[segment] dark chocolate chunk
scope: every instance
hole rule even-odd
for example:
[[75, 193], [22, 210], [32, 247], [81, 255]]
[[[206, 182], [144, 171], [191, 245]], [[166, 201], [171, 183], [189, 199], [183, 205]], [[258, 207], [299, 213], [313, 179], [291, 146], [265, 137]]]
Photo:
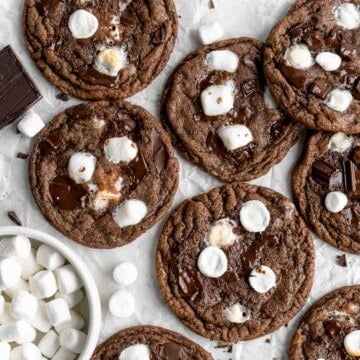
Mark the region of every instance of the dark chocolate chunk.
[[303, 40], [304, 36], [307, 32], [308, 31], [308, 27], [306, 25], [302, 24], [300, 24], [290, 29], [289, 33], [292, 43], [292, 44], [296, 44]]
[[351, 199], [360, 199], [360, 172], [357, 168], [354, 162], [350, 160], [343, 162], [344, 174], [344, 180], [347, 192]]
[[12, 122], [21, 115], [42, 98], [40, 93], [21, 64], [9, 45], [0, 51], [0, 129], [3, 128]]
[[358, 146], [357, 148], [356, 146], [352, 152], [352, 159], [357, 166], [360, 166], [360, 147]]
[[69, 100], [70, 98], [67, 94], [61, 93], [57, 94], [56, 97], [57, 99], [65, 102]]
[[8, 214], [9, 219], [14, 223], [19, 226], [22, 226], [22, 223], [15, 211], [11, 210], [12, 211], [8, 211], [7, 216]]
[[312, 83], [310, 84], [309, 89], [310, 93], [314, 94], [316, 96], [321, 98], [322, 99], [326, 99], [326, 98], [331, 90], [331, 86], [327, 81], [326, 79], [320, 78], [318, 79], [317, 79]]
[[159, 134], [154, 130], [152, 130], [151, 137], [152, 139], [153, 157], [159, 175], [164, 168], [168, 160], [168, 154], [164, 145], [160, 138]]
[[321, 161], [316, 161], [312, 167], [312, 176], [315, 180], [317, 182], [327, 187], [331, 192], [342, 187], [343, 183], [343, 178], [341, 170], [337, 169], [331, 165], [325, 163]]
[[347, 267], [347, 259], [345, 254], [341, 255], [338, 255], [337, 258], [337, 264], [342, 267]]
[[291, 67], [286, 65], [281, 65], [281, 70], [285, 76], [288, 81], [293, 85], [299, 89], [304, 89], [308, 78], [306, 71], [297, 69]]
[[347, 60], [351, 60], [349, 61], [355, 60], [358, 55], [358, 50], [360, 49], [356, 46], [352, 44], [344, 43], [346, 44], [342, 44], [340, 48], [340, 53], [344, 59], [345, 58]]
[[358, 80], [353, 93], [354, 93], [354, 97], [355, 99], [360, 101], [360, 79]]
[[305, 42], [312, 51], [317, 51], [322, 50], [325, 46], [325, 41], [323, 35], [323, 33], [319, 31], [314, 31], [312, 32], [306, 33], [304, 36], [304, 40]]
[[335, 27], [325, 39], [325, 45], [329, 47], [336, 50], [339, 49], [340, 46], [342, 41], [342, 35], [343, 35], [341, 30]]
[[28, 158], [29, 156], [29, 154], [20, 152], [18, 153], [17, 153], [16, 157], [20, 159], [24, 159], [24, 160]]

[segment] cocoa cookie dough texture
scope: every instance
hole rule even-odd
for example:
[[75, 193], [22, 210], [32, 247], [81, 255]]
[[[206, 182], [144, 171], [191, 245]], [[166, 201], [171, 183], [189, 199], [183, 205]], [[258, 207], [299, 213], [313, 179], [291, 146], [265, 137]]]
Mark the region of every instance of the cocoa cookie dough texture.
[[150, 84], [165, 66], [173, 49], [177, 34], [177, 14], [173, 0], [73, 0], [69, 1], [59, 0], [26, 0], [23, 13], [23, 29], [27, 49], [39, 68], [49, 80], [64, 93], [84, 99], [124, 99], [140, 91]]

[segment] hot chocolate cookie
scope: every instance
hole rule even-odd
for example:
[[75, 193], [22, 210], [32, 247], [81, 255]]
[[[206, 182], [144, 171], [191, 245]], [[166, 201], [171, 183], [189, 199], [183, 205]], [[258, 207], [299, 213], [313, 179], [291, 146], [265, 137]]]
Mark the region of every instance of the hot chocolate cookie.
[[306, 221], [317, 235], [332, 245], [344, 251], [360, 254], [360, 235], [359, 231], [360, 219], [360, 135], [347, 136], [343, 133], [329, 133], [321, 132], [311, 136], [307, 143], [302, 157], [294, 170], [292, 177], [292, 188], [296, 204]]
[[116, 334], [98, 347], [90, 360], [112, 360], [116, 359], [123, 360], [148, 360], [152, 359], [163, 360], [213, 360], [212, 356], [198, 345], [185, 337], [175, 332], [158, 327], [150, 326], [140, 326], [125, 329]]
[[294, 5], [294, 10], [275, 26], [268, 39], [264, 58], [264, 67], [270, 90], [276, 100], [287, 115], [310, 128], [331, 131], [342, 131], [346, 133], [360, 133], [360, 56], [360, 1], [330, 0], [314, 0]]
[[289, 352], [290, 360], [307, 360], [314, 359], [318, 360], [322, 359], [331, 360], [348, 360], [358, 358], [360, 354], [359, 341], [360, 343], [360, 318], [359, 314], [360, 298], [360, 286], [351, 286], [341, 288], [328, 294], [322, 298], [310, 309], [301, 322], [292, 340]]
[[170, 308], [186, 326], [203, 336], [212, 339], [234, 342], [256, 338], [271, 333], [291, 320], [305, 303], [311, 289], [314, 269], [314, 253], [312, 237], [305, 224], [290, 200], [270, 189], [241, 183], [233, 183], [185, 201], [174, 212], [165, 224], [158, 246], [156, 263], [158, 284], [163, 297]]
[[97, 102], [73, 107], [58, 115], [47, 125], [37, 139], [30, 160], [30, 177], [32, 192], [41, 211], [56, 228], [67, 236], [83, 245], [96, 248], [113, 248], [129, 243], [147, 230], [163, 217], [172, 202], [178, 183], [178, 163], [173, 153], [169, 137], [160, 125], [146, 110], [126, 102]]
[[185, 158], [200, 166], [206, 171], [225, 182], [254, 179], [268, 172], [272, 166], [281, 161], [297, 140], [302, 130], [302, 126], [292, 122], [279, 111], [265, 85], [262, 67], [263, 44], [256, 39], [239, 38], [218, 42], [204, 47], [187, 56], [168, 81], [162, 100], [162, 118], [164, 124], [172, 134], [174, 145], [181, 150]]
[[84, 99], [123, 99], [132, 95], [149, 85], [165, 66], [175, 43], [177, 32], [177, 16], [175, 6], [172, 0], [69, 0], [26, 0], [23, 15], [23, 27], [27, 49], [39, 68], [49, 80], [64, 93]]

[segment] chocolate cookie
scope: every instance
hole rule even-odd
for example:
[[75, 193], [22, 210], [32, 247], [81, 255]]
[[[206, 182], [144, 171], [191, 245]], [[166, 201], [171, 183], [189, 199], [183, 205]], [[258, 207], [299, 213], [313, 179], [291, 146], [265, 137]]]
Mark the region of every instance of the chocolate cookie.
[[172, 134], [173, 142], [181, 151], [185, 158], [200, 166], [206, 171], [225, 182], [254, 179], [268, 172], [272, 166], [281, 161], [288, 151], [298, 139], [302, 129], [300, 125], [292, 122], [281, 113], [266, 90], [261, 66], [262, 62], [263, 44], [256, 40], [248, 38], [239, 38], [219, 42], [203, 47], [187, 56], [168, 81], [162, 99], [162, 118], [165, 125]]
[[169, 307], [186, 326], [203, 336], [212, 339], [234, 342], [256, 338], [271, 333], [291, 320], [305, 303], [311, 289], [314, 269], [314, 249], [311, 235], [295, 207], [288, 199], [271, 189], [240, 183], [233, 183], [198, 196], [184, 202], [176, 209], [165, 224], [158, 246], [156, 263], [157, 277], [161, 293]]
[[139, 359], [174, 360], [213, 360], [213, 357], [200, 346], [183, 336], [175, 332], [163, 328], [151, 326], [139, 326], [125, 329], [116, 334], [102, 344], [98, 346], [90, 360], [118, 360]]
[[360, 331], [360, 317], [359, 313], [360, 299], [360, 286], [350, 286], [338, 289], [328, 294], [322, 298], [310, 309], [301, 322], [292, 340], [289, 352], [290, 356], [290, 360], [318, 360], [322, 359], [331, 360], [348, 360], [358, 358], [360, 355], [359, 347]]
[[350, 2], [342, 0], [314, 0], [294, 5], [294, 10], [275, 26], [268, 39], [264, 58], [264, 67], [270, 90], [276, 100], [287, 115], [308, 127], [314, 129], [352, 133], [360, 132], [360, 71], [360, 0], [354, 0]]
[[173, 49], [177, 34], [177, 15], [175, 6], [172, 0], [105, 0], [101, 1], [89, 0], [82, 1], [48, 0], [26, 0], [23, 15], [23, 28], [27, 49], [39, 68], [49, 80], [64, 93], [84, 99], [124, 99], [140, 91], [150, 84], [165, 66]]
[[359, 230], [360, 222], [360, 135], [347, 136], [343, 133], [334, 134], [321, 132], [312, 136], [308, 141], [304, 149], [304, 153], [292, 174], [292, 188], [295, 201], [304, 218], [316, 234], [330, 244], [344, 251], [360, 254], [360, 234]]
[[32, 192], [41, 211], [56, 228], [67, 236], [85, 246], [97, 248], [115, 248], [131, 242], [151, 227], [162, 218], [171, 204], [178, 185], [178, 162], [174, 156], [169, 137], [160, 125], [146, 110], [126, 102], [97, 102], [75, 106], [56, 116], [45, 128], [38, 137], [31, 156], [29, 169]]

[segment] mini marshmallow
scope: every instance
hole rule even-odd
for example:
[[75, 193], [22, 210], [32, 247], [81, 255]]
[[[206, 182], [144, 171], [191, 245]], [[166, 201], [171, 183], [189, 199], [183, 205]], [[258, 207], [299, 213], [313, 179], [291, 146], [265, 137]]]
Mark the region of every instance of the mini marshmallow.
[[39, 300], [50, 297], [54, 295], [58, 289], [56, 280], [53, 272], [46, 270], [42, 270], [33, 276], [29, 278], [29, 283], [30, 289], [32, 294], [38, 298]]
[[276, 276], [272, 269], [266, 266], [262, 265], [255, 267], [251, 272], [249, 278], [249, 282], [251, 287], [257, 292], [261, 294], [263, 294], [267, 292], [274, 287], [275, 287], [276, 283]]
[[50, 324], [54, 326], [55, 327], [59, 326], [71, 320], [71, 315], [70, 310], [68, 304], [64, 299], [58, 298], [47, 302], [46, 305], [46, 309], [48, 317]]
[[13, 286], [9, 288], [4, 290], [4, 292], [9, 298], [13, 298], [19, 291], [23, 291], [30, 292], [30, 288], [28, 282], [20, 278], [18, 282]]
[[135, 199], [131, 199], [125, 201], [115, 208], [112, 215], [115, 222], [121, 229], [125, 227], [139, 224], [146, 216], [148, 211], [147, 206], [143, 201]]
[[224, 315], [227, 320], [232, 323], [236, 323], [240, 324], [244, 323], [249, 320], [251, 319], [250, 313], [247, 308], [239, 303], [237, 303], [232, 306], [224, 310]]
[[96, 157], [89, 153], [83, 152], [77, 152], [72, 154], [69, 160], [68, 165], [68, 172], [70, 177], [74, 182], [78, 184], [82, 184], [90, 181], [95, 171], [96, 163], [97, 160]]
[[201, 102], [204, 113], [208, 116], [216, 116], [223, 115], [227, 113], [233, 109], [234, 103], [234, 85], [231, 81], [223, 85], [213, 85], [209, 87], [202, 91], [201, 96]]
[[54, 273], [58, 284], [59, 291], [63, 293], [68, 294], [72, 293], [78, 290], [82, 287], [82, 285], [81, 281], [72, 265], [67, 265], [57, 269]]
[[31, 321], [35, 316], [38, 306], [38, 301], [36, 297], [28, 292], [21, 290], [13, 297], [10, 308], [10, 315], [15, 319]]
[[68, 350], [63, 348], [60, 348], [52, 358], [52, 360], [74, 360], [76, 356], [77, 355]]
[[19, 235], [14, 236], [10, 236], [2, 238], [0, 242], [0, 257], [13, 258], [25, 258], [29, 256], [31, 249], [31, 242], [27, 237]]
[[208, 277], [213, 278], [218, 278], [222, 276], [227, 270], [228, 261], [226, 255], [222, 250], [215, 246], [208, 246], [201, 252], [198, 258], [197, 265], [201, 273]]
[[101, 73], [112, 77], [116, 77], [120, 71], [127, 66], [128, 62], [128, 55], [124, 47], [113, 47], [111, 48], [105, 48], [100, 50], [96, 56], [95, 62], [94, 66], [97, 71]]
[[237, 54], [229, 50], [217, 50], [211, 52], [206, 56], [206, 60], [205, 61], [208, 66], [214, 70], [222, 71], [226, 71], [232, 73], [233, 73], [237, 70], [239, 63], [239, 58]]
[[47, 333], [51, 328], [51, 325], [48, 318], [46, 307], [46, 303], [43, 301], [39, 301], [37, 311], [34, 317], [30, 322], [30, 323], [34, 328], [43, 333]]
[[338, 25], [350, 30], [358, 28], [360, 25], [360, 10], [358, 6], [352, 3], [343, 3], [333, 8], [333, 12], [334, 16]]
[[66, 329], [67, 328], [71, 328], [79, 330], [83, 329], [84, 325], [85, 325], [85, 321], [76, 311], [72, 310], [70, 310], [71, 318], [70, 320], [63, 324], [59, 326], [55, 327], [56, 331], [60, 334], [62, 330]]
[[349, 90], [333, 89], [330, 93], [325, 103], [330, 108], [336, 111], [341, 112], [345, 112], [350, 106], [353, 100], [353, 96]]
[[9, 322], [0, 326], [0, 340], [7, 342], [15, 342], [20, 345], [33, 342], [36, 337], [36, 330], [27, 322], [23, 320], [17, 320], [19, 321]]
[[220, 129], [218, 134], [227, 150], [232, 151], [238, 149], [247, 145], [253, 141], [253, 135], [250, 129], [243, 125], [238, 124], [236, 125], [231, 125], [225, 126]]
[[108, 139], [105, 143], [104, 148], [105, 158], [106, 156], [107, 160], [118, 165], [120, 162], [124, 162], [128, 163], [135, 159], [138, 153], [138, 149], [136, 144], [132, 140], [125, 136], [123, 137], [116, 137]]
[[299, 69], [307, 69], [313, 66], [314, 64], [314, 60], [308, 47], [304, 44], [298, 44], [290, 47], [286, 52], [284, 58], [287, 64], [288, 65], [294, 68]]
[[28, 113], [24, 115], [24, 116], [18, 124], [17, 128], [22, 134], [30, 138], [34, 137], [35, 136], [43, 129], [45, 125], [41, 118], [40, 119], [39, 115], [33, 112], [28, 112]]
[[29, 256], [23, 259], [17, 259], [17, 260], [21, 266], [22, 270], [21, 275], [23, 279], [28, 280], [30, 276], [31, 276], [43, 269], [43, 267], [37, 263], [36, 258], [36, 253], [35, 249], [31, 249]]
[[211, 225], [210, 229], [207, 235], [207, 239], [209, 244], [215, 246], [221, 247], [225, 247], [230, 246], [234, 244], [238, 237], [234, 232], [236, 225], [235, 221], [228, 218], [224, 218], [215, 222]]
[[112, 294], [109, 301], [109, 310], [112, 315], [119, 318], [126, 318], [131, 316], [134, 312], [135, 308], [135, 304], [134, 297], [128, 292], [123, 290], [119, 290]]
[[128, 286], [132, 284], [137, 280], [138, 274], [137, 268], [131, 263], [129, 262], [124, 262], [115, 267], [113, 271], [113, 277], [114, 279], [119, 285]]
[[133, 359], [140, 360], [150, 360], [150, 349], [148, 345], [142, 344], [136, 344], [130, 346], [126, 348], [120, 353], [119, 360], [135, 360]]
[[10, 308], [11, 304], [9, 302], [5, 302], [3, 311], [0, 316], [0, 324], [4, 324], [15, 321], [15, 320], [10, 314]]
[[72, 13], [68, 21], [68, 25], [73, 37], [77, 39], [86, 39], [91, 37], [95, 34], [97, 30], [99, 25], [97, 17], [91, 13], [85, 10], [81, 9]]
[[224, 31], [221, 25], [217, 22], [214, 22], [210, 24], [203, 24], [199, 26], [198, 31], [199, 37], [202, 43], [202, 44], [206, 45], [214, 42], [223, 38], [224, 34]]
[[264, 101], [266, 106], [271, 109], [278, 109], [278, 105], [274, 99], [268, 87], [265, 88], [264, 97]]
[[48, 246], [44, 244], [38, 248], [36, 258], [38, 263], [47, 269], [53, 271], [60, 267], [64, 265], [65, 261], [65, 259], [59, 252]]
[[45, 356], [49, 358], [53, 358], [52, 357], [60, 347], [60, 342], [59, 337], [56, 333], [55, 331], [51, 330], [41, 339], [38, 345], [40, 352]]
[[346, 206], [348, 202], [348, 198], [347, 195], [339, 191], [335, 191], [327, 194], [325, 198], [325, 206], [328, 211], [332, 213], [338, 213], [342, 211]]
[[6, 258], [7, 259], [0, 260], [0, 290], [3, 290], [9, 288], [13, 286], [19, 281], [21, 274], [21, 267], [19, 263], [12, 259]]
[[10, 360], [11, 346], [7, 343], [3, 341], [0, 341], [0, 359], [3, 360]]
[[12, 350], [11, 353], [11, 360], [41, 360], [42, 358], [41, 352], [37, 346], [31, 343], [27, 344], [25, 344], [17, 347]]
[[352, 148], [352, 138], [341, 132], [337, 132], [339, 133], [336, 133], [331, 137], [328, 145], [328, 149], [337, 152], [344, 152]]
[[334, 71], [338, 69], [341, 66], [342, 60], [340, 56], [334, 53], [330, 52], [322, 52], [317, 55], [316, 59], [316, 63], [322, 67], [325, 71]]
[[60, 345], [64, 348], [71, 351], [72, 352], [78, 354], [80, 354], [84, 347], [84, 346], [86, 339], [86, 335], [82, 332], [76, 329], [74, 329], [68, 328], [61, 331], [60, 336]]
[[347, 353], [349, 355], [353, 357], [360, 357], [360, 330], [356, 330], [347, 334], [344, 339], [344, 346]]
[[252, 200], [244, 203], [243, 204], [240, 211], [240, 221], [242, 225], [247, 231], [256, 233], [265, 231], [268, 226], [270, 222], [270, 214], [267, 208], [261, 201], [256, 200]]
[[55, 298], [61, 298], [65, 299], [68, 303], [69, 304], [69, 308], [71, 309], [80, 303], [84, 297], [84, 294], [82, 290], [80, 289], [70, 294], [61, 293], [61, 292], [56, 293]]

